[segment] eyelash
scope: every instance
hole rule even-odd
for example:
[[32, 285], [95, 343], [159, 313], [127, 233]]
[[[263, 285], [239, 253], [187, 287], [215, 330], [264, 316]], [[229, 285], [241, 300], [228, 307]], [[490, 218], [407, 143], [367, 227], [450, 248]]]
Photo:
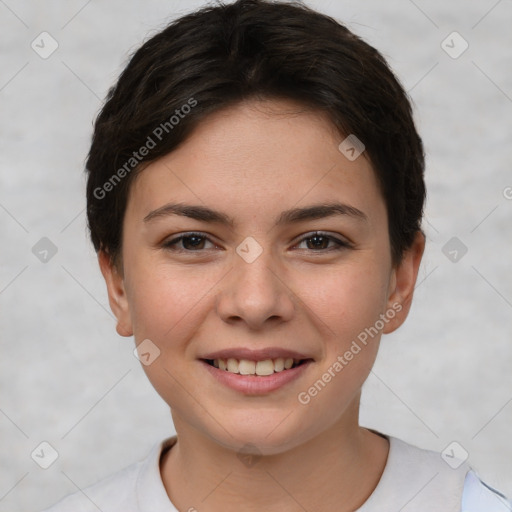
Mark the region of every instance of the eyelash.
[[[317, 250], [311, 249], [308, 251], [316, 253], [323, 253], [348, 249], [352, 247], [350, 243], [323, 232], [319, 231], [315, 231], [301, 238], [296, 245], [316, 237], [314, 236], [325, 238], [335, 243], [337, 247]], [[175, 246], [185, 239], [196, 237], [210, 241], [211, 241], [205, 234], [198, 232], [191, 232], [182, 234], [177, 237], [164, 242], [161, 247], [176, 252], [186, 252], [191, 253], [198, 252], [202, 252], [207, 249], [192, 250], [181, 248], [176, 250]]]

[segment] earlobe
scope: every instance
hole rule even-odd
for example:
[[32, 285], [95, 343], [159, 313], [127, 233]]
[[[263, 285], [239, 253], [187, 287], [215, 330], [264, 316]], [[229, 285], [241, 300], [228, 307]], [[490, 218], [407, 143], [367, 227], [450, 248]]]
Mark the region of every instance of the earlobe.
[[393, 271], [390, 282], [390, 286], [387, 305], [388, 311], [395, 311], [393, 318], [386, 325], [383, 331], [384, 334], [391, 333], [403, 324], [408, 315], [411, 306], [418, 273], [425, 246], [425, 236], [420, 230], [416, 235], [412, 245], [404, 254], [400, 263]]
[[105, 251], [99, 251], [98, 256], [98, 260], [101, 271], [106, 283], [110, 307], [117, 320], [116, 330], [120, 336], [128, 337], [133, 335], [133, 331], [129, 306], [125, 289], [124, 278], [121, 274], [116, 266], [111, 260], [110, 256]]

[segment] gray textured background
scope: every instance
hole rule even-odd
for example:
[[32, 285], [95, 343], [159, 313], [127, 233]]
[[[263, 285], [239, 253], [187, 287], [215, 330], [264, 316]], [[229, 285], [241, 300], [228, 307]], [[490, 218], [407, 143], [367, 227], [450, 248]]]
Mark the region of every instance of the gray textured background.
[[[152, 389], [132, 352], [133, 340], [118, 337], [99, 270], [85, 231], [83, 165], [91, 134], [91, 123], [109, 86], [113, 83], [129, 53], [170, 19], [205, 3], [172, 1], [0, 0], [0, 327], [2, 356], [0, 362], [0, 511], [37, 510], [144, 456], [154, 443], [174, 432], [167, 406]], [[512, 1], [376, 0], [345, 1], [311, 0], [308, 4], [339, 19], [383, 52], [414, 99], [418, 123], [428, 152], [427, 182], [429, 194], [425, 229], [429, 238], [412, 313], [400, 331], [384, 338], [377, 363], [364, 389], [361, 423], [439, 452], [455, 440], [469, 452], [469, 461], [489, 483], [512, 496], [512, 277], [512, 222]], [[56, 448], [60, 457], [47, 470], [40, 468], [31, 458], [31, 452], [44, 440]], [[30, 46], [43, 30], [49, 32], [60, 46], [48, 59], [42, 59]], [[457, 60], [449, 56], [440, 43], [455, 30], [470, 44]], [[59, 251], [44, 264], [31, 250], [42, 237], [48, 237]], [[454, 236], [469, 249], [463, 257], [452, 263], [442, 248]], [[462, 46], [449, 40], [454, 52]]]

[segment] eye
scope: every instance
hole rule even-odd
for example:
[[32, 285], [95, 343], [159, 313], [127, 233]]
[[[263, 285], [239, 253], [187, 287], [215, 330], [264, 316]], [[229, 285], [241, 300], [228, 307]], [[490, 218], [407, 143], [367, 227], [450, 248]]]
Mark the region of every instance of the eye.
[[306, 242], [306, 249], [316, 252], [323, 252], [346, 249], [352, 246], [347, 242], [331, 235], [320, 232], [315, 232], [302, 238], [299, 242], [298, 246]]
[[[177, 251], [197, 252], [206, 249], [212, 248], [216, 246], [204, 234], [198, 233], [187, 233], [166, 241], [162, 245], [165, 249]], [[210, 243], [212, 247], [205, 247], [205, 243]]]
[[[166, 241], [162, 245], [164, 249], [178, 252], [200, 252], [217, 247], [205, 234], [196, 232], [182, 234]], [[343, 240], [323, 232], [315, 232], [302, 238], [296, 246], [301, 250], [305, 249], [314, 252], [328, 252], [350, 248], [351, 244]], [[305, 243], [306, 247], [299, 247]]]

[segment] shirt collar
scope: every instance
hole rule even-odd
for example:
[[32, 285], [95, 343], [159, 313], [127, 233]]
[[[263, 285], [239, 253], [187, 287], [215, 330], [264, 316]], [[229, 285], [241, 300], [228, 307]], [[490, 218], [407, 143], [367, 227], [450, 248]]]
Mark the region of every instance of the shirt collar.
[[136, 492], [138, 509], [142, 512], [178, 512], [170, 500], [163, 483], [160, 471], [160, 460], [163, 453], [174, 445], [178, 439], [176, 435], [155, 444], [146, 458], [142, 463], [136, 483]]

